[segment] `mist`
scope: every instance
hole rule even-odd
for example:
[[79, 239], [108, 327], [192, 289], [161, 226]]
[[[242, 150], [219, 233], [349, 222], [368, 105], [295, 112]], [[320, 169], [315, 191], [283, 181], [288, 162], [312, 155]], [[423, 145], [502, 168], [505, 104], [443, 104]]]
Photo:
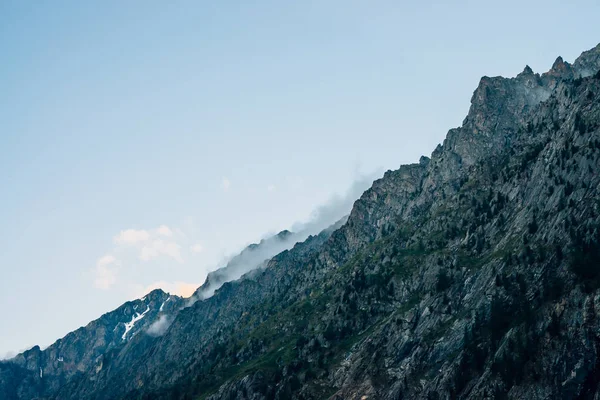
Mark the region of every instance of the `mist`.
[[8, 351], [8, 352], [0, 354], [0, 361], [4, 361], [9, 360], [13, 358], [18, 354], [21, 352], [12, 351]]
[[366, 175], [362, 175], [356, 178], [347, 191], [342, 195], [337, 194], [333, 196], [324, 204], [316, 208], [311, 214], [307, 222], [298, 222], [292, 225], [292, 231], [297, 232], [303, 241], [310, 235], [317, 234], [335, 223], [350, 213], [354, 203], [366, 190], [372, 186], [373, 181], [382, 175], [382, 171], [377, 171]]
[[286, 230], [262, 240], [257, 244], [251, 244], [240, 253], [229, 260], [225, 266], [209, 273], [205, 282], [190, 298], [187, 306], [193, 305], [196, 301], [210, 298], [224, 283], [240, 279], [244, 275], [253, 270], [266, 266], [267, 261], [283, 251], [291, 249], [297, 243], [302, 242], [312, 235], [316, 235], [337, 222], [349, 214], [355, 201], [361, 196], [364, 191], [371, 187], [373, 180], [382, 174], [378, 171], [367, 175], [362, 175], [356, 178], [348, 190], [342, 195], [334, 195], [324, 204], [316, 208], [311, 214], [307, 221], [293, 223], [291, 232]]
[[26, 351], [31, 350], [31, 349], [36, 346], [29, 346], [16, 351], [9, 351], [4, 353], [0, 353], [0, 362], [9, 360], [15, 357], [19, 354], [23, 353]]
[[163, 335], [172, 323], [172, 318], [167, 314], [163, 314], [155, 321], [149, 326], [146, 332], [148, 335], [156, 337]]

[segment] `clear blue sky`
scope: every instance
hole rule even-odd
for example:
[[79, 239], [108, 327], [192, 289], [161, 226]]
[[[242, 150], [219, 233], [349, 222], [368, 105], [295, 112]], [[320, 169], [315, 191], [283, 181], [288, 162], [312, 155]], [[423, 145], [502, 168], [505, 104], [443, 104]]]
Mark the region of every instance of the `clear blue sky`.
[[0, 2], [0, 308], [2, 312], [0, 354], [37, 344], [46, 345], [156, 284], [176, 292], [202, 282], [207, 272], [243, 245], [308, 218], [315, 207], [347, 189], [358, 174], [416, 161], [442, 141], [448, 129], [460, 125], [468, 109], [470, 97], [482, 75], [515, 76], [527, 63], [537, 72], [547, 71], [558, 54], [568, 61], [600, 42], [599, 1], [412, 2], [394, 1], [189, 1], [173, 5], [156, 1], [60, 1], [32, 2], [12, 0]]

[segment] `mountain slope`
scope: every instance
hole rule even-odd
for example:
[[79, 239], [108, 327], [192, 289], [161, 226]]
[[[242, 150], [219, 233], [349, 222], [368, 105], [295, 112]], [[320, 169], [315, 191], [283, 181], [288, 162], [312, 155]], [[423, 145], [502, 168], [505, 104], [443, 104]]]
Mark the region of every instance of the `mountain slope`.
[[36, 346], [5, 362], [0, 362], [0, 398], [51, 398], [64, 386], [86, 374], [100, 371], [107, 359], [121, 351], [129, 351], [128, 342], [141, 333], [138, 346], [142, 348], [148, 343], [146, 336], [155, 337], [162, 335], [176, 317], [178, 313], [196, 299], [208, 297], [224, 283], [233, 279], [239, 279], [241, 275], [259, 267], [269, 258], [294, 244], [296, 239], [305, 237], [306, 235], [283, 231], [278, 234], [262, 240], [259, 244], [251, 244], [221, 268], [209, 274], [204, 285], [199, 288], [192, 299], [186, 299], [166, 293], [159, 289], [153, 291], [143, 298], [128, 302], [87, 325], [69, 334], [43, 350]]
[[30, 398], [43, 397], [54, 393], [64, 384], [79, 375], [88, 373], [102, 367], [105, 360], [105, 355], [126, 345], [129, 340], [148, 329], [163, 316], [178, 310], [184, 303], [182, 298], [170, 295], [159, 289], [153, 291], [143, 298], [128, 302], [115, 310], [105, 314], [100, 318], [58, 340], [43, 351], [37, 346], [16, 356], [8, 362], [0, 362], [0, 394], [5, 394], [1, 398]]
[[[270, 399], [532, 398], [598, 398], [600, 375], [600, 251], [600, 46], [582, 54], [571, 66], [559, 57], [547, 74], [535, 74], [528, 66], [516, 78], [484, 77], [474, 93], [469, 113], [461, 127], [449, 131], [445, 142], [418, 163], [388, 172], [357, 200], [348, 219], [270, 259], [265, 266], [234, 282], [226, 283], [211, 296], [182, 309], [162, 336], [136, 335], [104, 356], [103, 366], [77, 375], [55, 391], [40, 392], [48, 398], [67, 399], [165, 398]], [[1, 369], [4, 381], [16, 374], [14, 365]], [[9, 393], [0, 381], [0, 391], [21, 399], [27, 396]]]

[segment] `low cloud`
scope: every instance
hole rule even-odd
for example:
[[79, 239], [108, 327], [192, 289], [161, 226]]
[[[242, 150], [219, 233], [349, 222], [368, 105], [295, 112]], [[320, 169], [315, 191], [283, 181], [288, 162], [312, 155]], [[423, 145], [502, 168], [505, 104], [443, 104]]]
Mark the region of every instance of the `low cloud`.
[[172, 322], [172, 318], [169, 314], [164, 314], [159, 316], [159, 318], [149, 326], [146, 332], [149, 335], [155, 337], [162, 336], [167, 330], [170, 326]]
[[280, 234], [261, 240], [259, 244], [251, 245], [246, 248], [239, 254], [229, 260], [225, 266], [209, 273], [204, 284], [199, 288], [197, 292], [189, 301], [190, 306], [193, 302], [211, 297], [217, 289], [227, 282], [239, 279], [245, 274], [261, 266], [267, 260], [279, 253], [292, 247], [298, 240], [298, 235], [288, 232], [282, 232]]
[[9, 351], [5, 353], [0, 353], [0, 361], [5, 360], [9, 360], [13, 358], [21, 352], [11, 351]]
[[32, 349], [35, 346], [29, 346], [19, 350], [13, 351], [8, 351], [4, 353], [0, 353], [0, 361], [7, 360], [9, 360], [20, 354]]

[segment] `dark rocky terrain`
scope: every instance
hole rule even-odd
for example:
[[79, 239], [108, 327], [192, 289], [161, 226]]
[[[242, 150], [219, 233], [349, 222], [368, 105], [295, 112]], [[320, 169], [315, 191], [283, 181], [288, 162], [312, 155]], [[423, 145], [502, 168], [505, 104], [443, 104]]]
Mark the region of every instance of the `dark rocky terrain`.
[[[0, 366], [0, 398], [12, 399], [408, 399], [600, 399], [600, 101], [600, 45], [582, 54], [572, 65], [558, 58], [548, 73], [536, 74], [528, 66], [516, 78], [484, 77], [473, 94], [470, 111], [460, 128], [452, 129], [430, 157], [388, 172], [356, 201], [349, 218], [277, 255], [237, 281], [224, 283], [211, 297], [200, 296], [193, 304], [175, 298], [166, 314], [170, 322], [157, 334], [148, 334], [149, 325], [160, 318], [156, 310], [168, 295], [156, 290], [144, 300], [133, 301], [62, 339], [43, 352], [37, 347]], [[123, 340], [120, 326], [148, 307], [150, 311]]]

